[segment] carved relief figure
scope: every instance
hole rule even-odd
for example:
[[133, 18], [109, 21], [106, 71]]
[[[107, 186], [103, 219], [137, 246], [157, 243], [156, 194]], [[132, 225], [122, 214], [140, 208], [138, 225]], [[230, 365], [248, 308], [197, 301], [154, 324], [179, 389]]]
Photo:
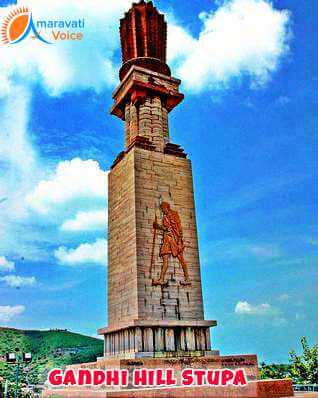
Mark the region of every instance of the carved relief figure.
[[163, 235], [162, 244], [160, 248], [160, 256], [163, 260], [163, 262], [159, 279], [155, 280], [152, 282], [154, 286], [165, 284], [165, 277], [169, 264], [169, 260], [171, 257], [177, 258], [183, 270], [184, 276], [184, 281], [181, 285], [189, 285], [191, 284], [187, 265], [184, 259], [184, 248], [182, 226], [178, 212], [171, 209], [170, 205], [166, 202], [162, 202], [160, 206], [163, 215], [162, 224], [159, 225], [156, 218], [153, 224], [155, 234], [157, 230], [162, 231]]

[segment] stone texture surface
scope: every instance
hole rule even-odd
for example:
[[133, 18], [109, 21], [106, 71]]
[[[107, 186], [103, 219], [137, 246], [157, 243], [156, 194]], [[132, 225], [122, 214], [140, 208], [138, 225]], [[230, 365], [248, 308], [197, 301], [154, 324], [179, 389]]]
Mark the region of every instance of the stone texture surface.
[[[137, 147], [134, 151], [135, 167], [136, 212], [137, 255], [138, 271], [138, 299], [139, 319], [159, 320], [163, 319], [204, 320], [199, 258], [193, 189], [191, 164], [189, 160], [161, 153], [147, 151]], [[168, 286], [152, 286], [152, 278], [158, 278], [163, 260], [159, 256], [159, 248], [161, 244], [161, 237], [159, 233], [155, 245], [155, 255], [153, 268], [150, 272], [153, 230], [152, 225], [156, 215], [159, 222], [161, 215], [158, 210], [161, 201], [165, 201], [169, 203], [172, 209], [179, 213], [183, 230], [184, 243], [186, 247], [184, 255], [189, 268], [190, 277], [192, 285], [184, 288], [180, 284], [184, 278], [182, 270], [177, 259], [171, 259], [169, 269], [166, 277]]]
[[142, 65], [149, 69], [168, 74], [172, 73], [166, 63], [167, 26], [163, 15], [154, 7], [152, 2], [144, 2], [134, 3], [131, 8], [120, 21], [120, 30], [122, 53], [122, 57], [123, 65], [120, 71], [120, 79], [123, 79], [130, 66], [135, 64]]
[[[193, 192], [191, 164], [189, 160], [162, 153], [149, 151], [139, 148], [133, 148], [130, 152], [115, 166], [109, 174], [109, 243], [108, 296], [108, 317], [110, 326], [116, 326], [134, 320], [204, 320], [195, 211]], [[153, 230], [152, 225], [156, 214], [160, 218], [158, 211], [160, 200], [166, 201], [180, 214], [186, 248], [185, 253], [185, 259], [188, 264], [192, 286], [183, 287], [179, 284], [183, 279], [183, 272], [176, 259], [172, 259], [167, 275], [167, 285], [163, 287], [159, 286], [152, 286], [152, 279], [159, 276], [162, 260], [159, 256], [159, 248], [162, 240], [159, 233], [155, 245], [155, 261], [150, 271]]]
[[[164, 114], [169, 112], [183, 100], [184, 96], [183, 94], [179, 92], [180, 80], [167, 75], [143, 68], [139, 66], [133, 65], [122, 81], [118, 86], [113, 93], [114, 105], [110, 108], [110, 113], [118, 117], [124, 121], [127, 121], [126, 105], [136, 105], [145, 104], [145, 101], [154, 97], [160, 97], [163, 108], [162, 107], [163, 117], [167, 122], [166, 114]], [[135, 123], [138, 121], [135, 118]], [[165, 125], [164, 130], [166, 131]]]
[[205, 334], [209, 334], [209, 330], [205, 328], [171, 328], [167, 327], [163, 328], [138, 328], [124, 329], [114, 332], [105, 334], [104, 356], [108, 358], [110, 357], [123, 358], [132, 358], [153, 357], [157, 358], [162, 357], [191, 357], [219, 355], [219, 351], [212, 351]]
[[163, 152], [165, 145], [169, 141], [168, 122], [168, 113], [163, 102], [159, 95], [151, 97], [146, 97], [141, 104], [131, 103], [126, 104], [125, 111], [125, 144], [127, 148], [138, 136], [145, 137], [155, 146], [153, 147], [157, 150]]
[[[118, 155], [109, 174], [108, 297], [108, 328], [103, 328], [98, 331], [105, 339], [105, 358], [123, 358], [169, 356], [171, 361], [176, 357], [184, 356], [173, 365], [179, 367], [184, 361], [196, 359], [201, 366], [223, 366], [224, 357], [211, 356], [211, 340], [209, 327], [216, 323], [202, 324], [204, 317], [191, 163], [180, 146], [169, 142], [168, 113], [184, 99], [179, 90], [181, 81], [172, 77], [165, 62], [166, 52], [166, 26], [163, 17], [151, 4], [142, 1], [134, 3], [121, 22], [121, 36], [123, 55], [123, 65], [120, 72], [121, 81], [113, 94], [114, 103], [110, 113], [125, 121], [125, 150]], [[155, 220], [161, 225], [159, 207], [162, 202], [167, 202], [180, 218], [184, 237], [173, 241], [172, 236], [176, 234], [171, 225], [165, 232], [165, 238], [170, 234], [169, 245], [178, 247], [177, 255], [183, 254], [189, 270], [191, 286], [183, 284], [184, 274], [177, 259], [171, 257], [164, 285], [161, 280], [154, 286], [153, 280], [158, 280], [162, 265], [159, 250], [163, 237], [158, 229], [155, 243], [153, 225]], [[252, 365], [243, 365], [254, 370], [254, 380], [257, 373], [257, 361], [253, 356]], [[237, 366], [230, 361], [237, 361], [236, 356], [226, 361], [228, 366]], [[175, 223], [180, 232], [179, 221], [170, 221]], [[240, 356], [245, 362], [248, 356]], [[131, 366], [139, 366], [137, 361]], [[143, 366], [151, 366], [150, 361]]]
[[136, 204], [135, 197], [135, 184], [134, 157], [130, 155], [125, 157], [118, 166], [109, 173], [108, 217], [108, 257], [109, 261], [108, 270], [108, 319], [111, 326], [119, 323], [124, 320], [127, 322], [138, 318], [137, 272], [136, 234], [135, 221]]
[[122, 59], [123, 63], [135, 58], [142, 57], [150, 57], [159, 59], [166, 63], [167, 25], [164, 19], [164, 15], [159, 13], [152, 3], [141, 2], [130, 9], [120, 21], [120, 30], [122, 54]]

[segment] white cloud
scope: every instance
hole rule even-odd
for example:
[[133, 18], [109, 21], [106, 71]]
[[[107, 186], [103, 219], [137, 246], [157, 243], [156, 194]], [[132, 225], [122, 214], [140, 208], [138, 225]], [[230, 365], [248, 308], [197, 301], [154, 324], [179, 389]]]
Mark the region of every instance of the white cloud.
[[241, 315], [246, 315], [267, 316], [273, 316], [278, 314], [278, 310], [267, 303], [256, 305], [251, 304], [246, 301], [238, 301], [235, 307], [235, 313]]
[[3, 256], [0, 256], [0, 272], [11, 272], [15, 270], [15, 263], [8, 260]]
[[278, 244], [274, 243], [273, 244], [265, 242], [253, 242], [243, 239], [230, 239], [222, 241], [214, 241], [209, 243], [208, 259], [212, 256], [215, 260], [219, 261], [223, 260], [232, 260], [251, 259], [263, 262], [269, 260], [277, 259], [281, 258], [285, 255], [282, 250]]
[[[49, 243], [61, 244], [66, 239], [63, 233], [67, 231], [80, 232], [91, 231], [97, 239], [100, 235], [101, 231], [105, 230], [107, 225], [107, 173], [102, 170], [97, 161], [76, 158], [69, 161], [60, 161], [54, 169], [50, 170], [42, 164], [42, 178], [33, 179], [40, 176], [34, 171], [29, 178], [24, 179], [29, 182], [25, 186], [15, 177], [5, 179], [0, 186], [0, 190], [8, 183], [7, 200], [0, 204], [1, 208], [0, 215], [0, 251], [8, 256], [20, 256], [37, 261], [41, 260], [46, 254], [46, 249]], [[67, 236], [67, 245], [72, 237]], [[13, 173], [17, 168], [13, 166], [11, 168]], [[56, 228], [60, 229], [59, 233]]]
[[107, 187], [107, 173], [100, 169], [98, 162], [91, 160], [82, 160], [78, 157], [69, 161], [63, 161], [59, 163], [55, 171], [51, 177], [45, 180], [40, 181], [32, 192], [27, 196], [26, 200], [29, 206], [35, 211], [41, 214], [47, 214], [53, 211], [58, 207], [72, 201], [77, 200], [101, 199], [106, 201]]
[[282, 256], [282, 254], [281, 249], [277, 246], [275, 245], [265, 244], [263, 245], [252, 245], [248, 247], [248, 251], [249, 251], [254, 255], [259, 258], [278, 258]]
[[33, 184], [39, 173], [37, 158], [37, 154], [33, 147], [27, 131], [28, 120], [30, 109], [30, 94], [27, 87], [20, 85], [15, 85], [11, 91], [11, 95], [4, 99], [0, 100], [0, 154], [1, 164], [0, 187], [0, 197], [7, 200], [0, 205], [5, 210], [0, 212], [0, 221], [4, 225], [8, 224], [7, 219], [12, 215], [16, 218], [23, 216], [25, 213], [23, 197], [28, 188]]
[[28, 175], [30, 170], [35, 166], [36, 158], [36, 154], [27, 134], [26, 127], [28, 123], [28, 119], [30, 108], [30, 92], [27, 86], [15, 84], [15, 85], [11, 87], [11, 96], [1, 101], [0, 105], [1, 127], [3, 130], [0, 135], [0, 150], [1, 160], [6, 162], [16, 167], [21, 174]]
[[295, 315], [295, 319], [298, 321], [302, 321], [306, 319], [307, 318], [306, 314], [302, 313], [296, 313]]
[[285, 302], [289, 300], [290, 300], [291, 296], [288, 294], [286, 293], [281, 295], [278, 297], [279, 302], [280, 301]]
[[99, 239], [93, 243], [85, 243], [80, 245], [74, 249], [69, 249], [64, 247], [60, 247], [54, 252], [55, 256], [61, 264], [72, 266], [92, 264], [96, 264], [106, 266], [107, 262], [107, 241], [104, 239]]
[[[30, 39], [14, 46], [0, 44], [1, 57], [0, 70], [0, 155], [1, 159], [0, 198], [0, 252], [10, 255], [31, 255], [39, 259], [45, 250], [41, 244], [42, 231], [37, 226], [38, 219], [34, 217], [32, 225], [27, 223], [28, 211], [26, 204], [46, 221], [62, 226], [62, 230], [87, 230], [101, 226], [101, 218], [96, 217], [96, 223], [86, 224], [83, 213], [99, 212], [104, 206], [106, 195], [106, 173], [102, 172], [96, 162], [79, 160], [60, 162], [56, 170], [48, 178], [46, 161], [39, 156], [31, 138], [38, 133], [28, 129], [33, 88], [40, 84], [49, 95], [55, 96], [87, 89], [98, 91], [106, 87], [113, 87], [117, 81], [117, 52], [119, 48], [119, 37], [118, 30], [119, 20], [131, 4], [131, 0], [119, 0], [115, 2], [96, 0], [93, 7], [90, 0], [50, 1], [18, 1], [18, 5], [29, 6], [35, 19], [76, 18], [84, 17], [86, 25], [82, 42], [61, 42], [49, 45]], [[215, 13], [201, 14], [203, 25], [198, 39], [174, 20], [169, 26], [168, 52], [177, 76], [181, 74], [188, 90], [199, 91], [206, 87], [214, 87], [221, 83], [225, 87], [231, 78], [247, 73], [256, 81], [261, 81], [266, 71], [270, 74], [274, 71], [287, 47], [287, 28], [289, 17], [287, 11], [276, 11], [266, 0], [233, 0], [221, 5]], [[0, 22], [16, 6], [0, 7]], [[272, 54], [272, 67], [267, 67]], [[27, 226], [27, 233], [21, 234]], [[5, 202], [1, 202], [2, 198], [8, 198]], [[44, 241], [52, 241], [45, 236]], [[249, 28], [252, 33], [247, 35]]]
[[76, 232], [83, 231], [106, 230], [107, 224], [107, 213], [105, 208], [104, 210], [96, 211], [78, 212], [74, 219], [67, 220], [62, 224], [61, 229], [64, 231]]
[[[0, 184], [0, 198], [6, 198], [0, 205], [0, 251], [12, 256], [19, 256], [23, 250], [26, 234], [22, 234], [18, 232], [19, 224], [28, 215], [25, 206], [25, 196], [42, 174], [42, 170], [39, 166], [37, 152], [33, 146], [31, 138], [32, 133], [28, 129], [30, 106], [30, 92], [27, 84], [16, 84], [11, 86], [11, 93], [8, 97], [0, 99], [0, 157], [1, 161]], [[29, 253], [34, 251], [28, 245], [29, 249]]]
[[[39, 257], [40, 237], [36, 230], [37, 220], [33, 219], [33, 231], [29, 222], [27, 234], [21, 234], [21, 229], [25, 231], [28, 214], [24, 197], [31, 191], [39, 180], [47, 179], [47, 166], [44, 159], [39, 158], [31, 138], [38, 132], [28, 130], [34, 84], [41, 85], [48, 94], [55, 96], [68, 92], [90, 89], [98, 91], [106, 87], [113, 87], [117, 80], [117, 68], [115, 54], [119, 47], [118, 22], [130, 5], [130, 0], [119, 0], [115, 2], [96, 0], [93, 7], [89, 0], [71, 0], [67, 2], [60, 0], [54, 2], [32, 0], [28, 1], [18, 1], [16, 5], [0, 7], [0, 23], [14, 9], [19, 5], [28, 6], [32, 11], [34, 19], [76, 19], [84, 17], [86, 25], [82, 42], [67, 41], [46, 45], [37, 40], [29, 39], [20, 44], [12, 46], [0, 43], [1, 60], [0, 67], [0, 156], [1, 160], [0, 191], [0, 251], [20, 256], [23, 251], [25, 256]], [[52, 195], [36, 197], [37, 191], [31, 199], [34, 210], [44, 213], [54, 208]], [[89, 204], [87, 210], [83, 204], [76, 207], [71, 215], [68, 210], [64, 217], [73, 217], [75, 211], [102, 209], [103, 204], [96, 207]], [[32, 235], [38, 237], [37, 245], [27, 239]], [[63, 209], [59, 208], [57, 222], [61, 221]], [[105, 180], [100, 188], [106, 190]], [[47, 217], [48, 221], [53, 221], [53, 217]], [[88, 180], [88, 187], [93, 184]], [[90, 200], [86, 199], [86, 205]]]
[[0, 322], [10, 322], [14, 317], [19, 315], [22, 314], [25, 310], [25, 306], [21, 305], [17, 305], [19, 306], [0, 306]]
[[[217, 10], [209, 13], [200, 13], [199, 17], [203, 25], [198, 39], [173, 19], [169, 25], [168, 53], [169, 59], [176, 68], [176, 74], [182, 77], [187, 88], [196, 91], [200, 91], [207, 87], [227, 86], [231, 79], [249, 74], [254, 84], [264, 84], [277, 68], [284, 54], [288, 52], [289, 26], [290, 15], [288, 11], [275, 9], [269, 0], [227, 0], [221, 4]], [[115, 54], [119, 47], [118, 23], [121, 18], [131, 5], [131, 0], [118, 0], [114, 2], [101, 0], [95, 0], [94, 7], [89, 0], [49, 1], [30, 0], [26, 2], [18, 1], [17, 5], [30, 6], [35, 20], [68, 18], [73, 19], [85, 18], [84, 40], [80, 41], [70, 41], [56, 42], [52, 45], [46, 45], [36, 40], [29, 40], [21, 45], [12, 46], [2, 45], [1, 51], [3, 55], [0, 67], [0, 96], [9, 95], [17, 77], [28, 83], [40, 82], [50, 95], [58, 95], [70, 91], [85, 89], [99, 90], [106, 86], [111, 87], [116, 84], [118, 67], [115, 60]], [[1, 21], [16, 6], [0, 8]]]
[[0, 281], [5, 282], [8, 286], [18, 288], [18, 287], [29, 286], [35, 286], [36, 284], [36, 278], [34, 277], [23, 277], [15, 275], [9, 275], [0, 278]]
[[186, 28], [178, 24], [173, 15], [169, 14], [167, 15], [168, 27], [167, 52], [168, 63], [169, 61], [176, 68], [183, 64], [188, 58], [190, 52], [194, 49], [197, 44], [197, 41]]
[[[0, 69], [0, 96], [8, 95], [11, 91], [13, 82], [17, 77], [31, 83], [40, 82], [50, 95], [57, 95], [69, 91], [92, 88], [98, 91], [104, 87], [114, 85], [116, 81], [116, 71], [117, 67], [114, 63], [114, 54], [119, 45], [118, 30], [118, 22], [131, 3], [129, 0], [118, 0], [114, 2], [101, 0], [95, 0], [93, 5], [90, 0], [70, 0], [66, 2], [62, 0], [57, 0], [53, 2], [47, 1], [30, 0], [26, 1], [18, 1], [16, 5], [0, 8], [0, 19], [2, 20], [18, 5], [29, 6], [35, 20], [76, 19], [85, 18], [84, 37], [82, 41], [58, 41], [51, 45], [47, 45], [37, 40], [28, 40], [14, 46], [2, 45], [1, 51], [2, 55]], [[42, 30], [41, 34], [49, 40], [48, 33]]]
[[283, 57], [289, 51], [290, 27], [290, 13], [285, 10], [276, 10], [269, 0], [227, 0], [217, 10], [210, 13], [202, 13], [198, 16], [202, 19], [203, 26], [198, 38], [193, 38], [189, 32], [177, 26], [169, 26], [168, 44], [170, 61], [174, 62], [176, 66], [176, 75], [182, 79], [186, 87], [196, 93], [206, 89], [227, 88], [233, 78], [241, 78], [249, 75], [253, 86], [261, 86], [268, 82], [271, 76], [277, 69]]
[[284, 106], [290, 103], [291, 102], [291, 98], [287, 96], [281, 96], [277, 98], [276, 103], [277, 105]]

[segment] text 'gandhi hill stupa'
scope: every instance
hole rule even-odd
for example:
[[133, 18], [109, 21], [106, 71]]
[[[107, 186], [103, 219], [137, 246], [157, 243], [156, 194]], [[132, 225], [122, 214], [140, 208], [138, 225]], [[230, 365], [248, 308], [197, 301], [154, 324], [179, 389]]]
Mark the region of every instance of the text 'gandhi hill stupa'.
[[[105, 338], [104, 356], [95, 363], [76, 365], [75, 368], [128, 369], [130, 378], [136, 368], [161, 369], [173, 368], [177, 377], [184, 368], [209, 369], [243, 369], [250, 383], [244, 387], [209, 387], [181, 388], [139, 391], [130, 383], [127, 391], [97, 391], [93, 389], [68, 389], [58, 392], [58, 396], [77, 397], [152, 397], [156, 396], [165, 397], [285, 397], [293, 395], [290, 381], [258, 381], [257, 355], [220, 356], [218, 352], [211, 350], [210, 329], [217, 321], [204, 321], [201, 281], [191, 163], [181, 147], [170, 142], [168, 115], [184, 98], [179, 91], [180, 80], [173, 78], [166, 61], [167, 26], [163, 15], [149, 2], [142, 1], [133, 5], [120, 22], [120, 31], [123, 63], [119, 73], [120, 83], [113, 94], [114, 102], [111, 113], [125, 122], [125, 148], [115, 160], [109, 173], [108, 236], [108, 326], [97, 331]], [[56, 395], [56, 390], [47, 391], [44, 396], [50, 397]]]

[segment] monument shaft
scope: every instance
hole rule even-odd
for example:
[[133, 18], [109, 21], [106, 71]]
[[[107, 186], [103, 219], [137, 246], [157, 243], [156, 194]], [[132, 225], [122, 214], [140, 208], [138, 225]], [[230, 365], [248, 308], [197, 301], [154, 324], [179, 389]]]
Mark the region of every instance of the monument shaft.
[[210, 352], [210, 327], [216, 325], [216, 321], [204, 321], [201, 281], [191, 163], [181, 146], [170, 143], [168, 115], [184, 98], [179, 91], [180, 80], [173, 78], [166, 62], [166, 44], [167, 28], [163, 17], [152, 4], [143, 2], [134, 5], [121, 21], [121, 37], [123, 53], [123, 65], [120, 71], [121, 82], [113, 94], [114, 102], [111, 112], [125, 122], [125, 148], [116, 159], [109, 174], [108, 237], [108, 328], [99, 329], [99, 333], [105, 336], [105, 356], [133, 357], [137, 356], [194, 355], [203, 355]]
[[[150, 2], [146, 3], [142, 0], [134, 4], [121, 21], [121, 37], [123, 64], [119, 73], [121, 82], [113, 94], [114, 102], [111, 112], [125, 122], [125, 147], [115, 160], [109, 173], [108, 296], [108, 327], [99, 329], [99, 334], [104, 336], [105, 346], [104, 357], [92, 363], [73, 365], [73, 369], [113, 369], [129, 371], [129, 381], [128, 390], [102, 386], [100, 390], [84, 387], [58, 390], [58, 395], [68, 397], [155, 397], [196, 397], [203, 396], [211, 398], [232, 397], [268, 398], [293, 396], [291, 379], [260, 381], [256, 355], [241, 355], [221, 356], [218, 351], [211, 351], [210, 327], [216, 325], [216, 321], [205, 321], [203, 307], [191, 163], [181, 147], [170, 142], [168, 115], [182, 100], [183, 96], [179, 91], [180, 80], [171, 77], [170, 70], [166, 63], [166, 44], [167, 28], [163, 17]], [[241, 387], [232, 385], [184, 387], [179, 377], [184, 369], [231, 370], [244, 370], [248, 383]], [[138, 390], [132, 382], [135, 372], [139, 368], [170, 372], [175, 371], [178, 388], [150, 388]], [[55, 397], [56, 390], [48, 390], [44, 396]]]

